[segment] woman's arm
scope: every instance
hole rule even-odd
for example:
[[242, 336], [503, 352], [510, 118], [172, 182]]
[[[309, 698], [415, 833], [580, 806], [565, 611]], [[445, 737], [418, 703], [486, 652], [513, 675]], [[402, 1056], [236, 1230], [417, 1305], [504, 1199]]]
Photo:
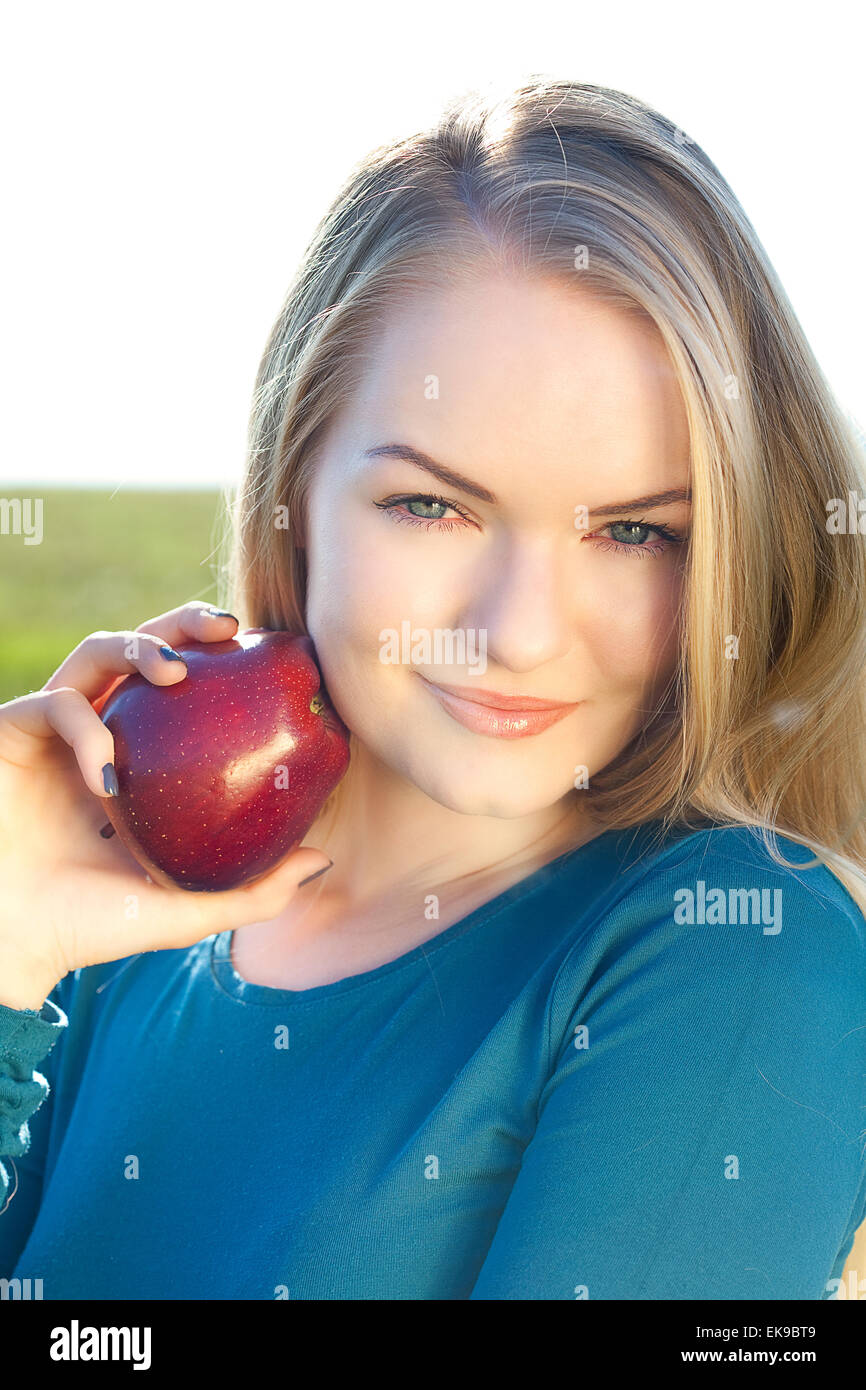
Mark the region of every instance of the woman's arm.
[[[845, 1240], [866, 1215], [866, 923], [847, 893], [824, 867], [791, 873], [775, 865], [744, 831], [714, 830], [665, 855], [655, 868], [572, 948], [557, 977], [548, 1016], [549, 1079], [540, 1097], [537, 1127], [471, 1295], [472, 1299], [822, 1299]], [[725, 922], [676, 922], [687, 892], [697, 894], [723, 889]], [[731, 921], [731, 904], [755, 888], [764, 921]], [[807, 857], [803, 849], [779, 838], [785, 858]]]

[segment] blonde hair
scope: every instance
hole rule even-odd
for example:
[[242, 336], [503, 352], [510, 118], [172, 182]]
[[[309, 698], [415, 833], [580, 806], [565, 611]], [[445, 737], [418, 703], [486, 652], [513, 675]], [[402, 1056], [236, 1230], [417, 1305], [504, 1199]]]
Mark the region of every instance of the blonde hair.
[[321, 441], [334, 414], [350, 401], [387, 311], [416, 289], [444, 288], [487, 269], [559, 279], [655, 324], [669, 353], [684, 400], [691, 440], [693, 529], [686, 562], [678, 669], [641, 733], [579, 793], [602, 826], [626, 828], [659, 818], [663, 828], [718, 823], [756, 827], [776, 862], [785, 864], [774, 836], [779, 832], [813, 850], [866, 912], [866, 675], [866, 544], [860, 533], [830, 532], [830, 501], [865, 491], [866, 458], [855, 426], [836, 402], [755, 231], [723, 177], [699, 146], [670, 121], [633, 96], [598, 86], [531, 75], [524, 85], [494, 97], [474, 93], [450, 103], [432, 128], [374, 150], [353, 168], [311, 239], [271, 333], [256, 377], [245, 475], [229, 510], [233, 536], [225, 601], [246, 625], [305, 632], [304, 503]]

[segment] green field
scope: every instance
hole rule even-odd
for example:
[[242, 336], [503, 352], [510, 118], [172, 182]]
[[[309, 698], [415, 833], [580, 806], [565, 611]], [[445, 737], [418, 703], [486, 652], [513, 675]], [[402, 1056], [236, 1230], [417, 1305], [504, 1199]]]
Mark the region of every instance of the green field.
[[103, 629], [132, 629], [149, 618], [193, 598], [217, 602], [219, 565], [226, 555], [220, 544], [223, 534], [223, 494], [219, 491], [153, 491], [122, 488], [114, 494], [96, 489], [59, 490], [5, 484], [0, 487], [4, 497], [39, 497], [43, 498], [42, 542], [26, 546], [23, 535], [0, 534], [0, 588], [3, 628], [0, 637], [0, 703], [40, 688], [73, 647], [92, 630]]

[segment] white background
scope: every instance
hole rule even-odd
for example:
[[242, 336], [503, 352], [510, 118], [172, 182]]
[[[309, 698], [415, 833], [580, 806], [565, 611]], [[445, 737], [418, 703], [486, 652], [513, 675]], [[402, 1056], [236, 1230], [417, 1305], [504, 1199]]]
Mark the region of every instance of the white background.
[[242, 466], [249, 398], [266, 338], [307, 239], [353, 163], [374, 146], [428, 125], [451, 94], [535, 73], [622, 88], [661, 110], [702, 146], [731, 185], [759, 233], [840, 402], [861, 422], [866, 421], [864, 355], [862, 35], [854, 6], [833, 2], [803, 11], [780, 4], [534, 4], [530, 6], [365, 4], [190, 3], [11, 3], [7, 0], [2, 27], [2, 255], [0, 491], [10, 482], [100, 486], [221, 486], [236, 479]]

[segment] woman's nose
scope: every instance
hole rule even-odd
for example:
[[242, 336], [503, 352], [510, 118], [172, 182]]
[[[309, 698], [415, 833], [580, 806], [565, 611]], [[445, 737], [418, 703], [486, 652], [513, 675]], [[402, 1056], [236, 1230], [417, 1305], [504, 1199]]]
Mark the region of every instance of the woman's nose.
[[515, 671], [528, 671], [567, 653], [574, 644], [575, 604], [569, 588], [568, 557], [564, 548], [551, 541], [539, 539], [510, 547], [487, 571], [471, 605], [470, 621], [462, 625], [486, 631], [488, 660]]

